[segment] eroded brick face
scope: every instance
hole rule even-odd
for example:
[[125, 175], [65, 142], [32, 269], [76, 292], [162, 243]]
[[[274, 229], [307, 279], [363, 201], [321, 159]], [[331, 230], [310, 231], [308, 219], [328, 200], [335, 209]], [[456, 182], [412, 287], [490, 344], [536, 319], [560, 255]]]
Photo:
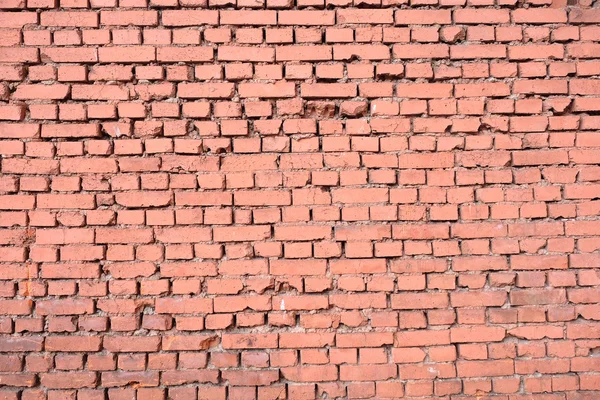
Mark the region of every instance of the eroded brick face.
[[548, 0], [354, 0], [89, 0], [0, 0], [0, 400], [199, 400], [283, 399], [600, 400], [600, 97], [600, 10], [583, 1], [576, 7]]

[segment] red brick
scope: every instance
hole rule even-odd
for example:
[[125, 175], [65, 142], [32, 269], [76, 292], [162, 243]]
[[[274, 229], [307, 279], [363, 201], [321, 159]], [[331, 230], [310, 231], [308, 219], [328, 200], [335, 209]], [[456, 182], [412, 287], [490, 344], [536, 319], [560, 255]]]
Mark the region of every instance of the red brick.
[[396, 25], [409, 25], [416, 24], [420, 25], [439, 24], [449, 24], [452, 22], [451, 11], [447, 10], [397, 10], [395, 13], [395, 21]]
[[344, 365], [340, 366], [340, 380], [345, 381], [364, 381], [385, 380], [397, 377], [398, 373], [396, 365], [391, 364], [386, 365], [364, 365], [360, 366]]
[[224, 334], [222, 337], [222, 347], [228, 349], [239, 349], [256, 348], [260, 349], [277, 348], [278, 338], [277, 334]]
[[258, 3], [211, 0], [92, 1], [0, 0], [0, 184], [0, 353], [4, 399], [109, 399], [371, 398], [490, 397], [507, 400], [592, 400], [600, 392], [591, 355], [599, 335], [598, 312], [598, 182], [600, 83], [599, 11], [584, 1], [576, 7], [563, 0], [511, 4], [432, 2], [291, 3], [277, 0]]
[[457, 373], [459, 377], [469, 377], [496, 376], [513, 375], [515, 371], [514, 365], [512, 360], [499, 360], [497, 361], [459, 361], [456, 363]]
[[40, 21], [42, 26], [72, 27], [98, 27], [99, 18], [97, 12], [90, 11], [78, 12], [45, 11], [41, 13]]
[[219, 12], [216, 10], [163, 10], [161, 14], [162, 22], [163, 26], [194, 26], [199, 24], [218, 25]]
[[45, 347], [48, 351], [58, 351], [62, 352], [66, 351], [75, 352], [90, 352], [99, 351], [101, 348], [102, 338], [93, 336], [83, 337], [52, 336], [46, 338]]

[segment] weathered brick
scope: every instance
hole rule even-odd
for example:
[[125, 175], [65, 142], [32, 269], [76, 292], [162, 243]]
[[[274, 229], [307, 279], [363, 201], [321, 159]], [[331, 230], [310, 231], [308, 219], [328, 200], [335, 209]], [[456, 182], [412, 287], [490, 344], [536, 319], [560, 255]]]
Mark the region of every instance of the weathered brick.
[[318, 2], [191, 0], [110, 1], [0, 0], [0, 341], [0, 399], [195, 399], [430, 398], [520, 400], [591, 400], [600, 397], [594, 353], [600, 334], [599, 305], [600, 168], [600, 100], [600, 11], [588, 1], [575, 5], [564, 0], [516, 2]]

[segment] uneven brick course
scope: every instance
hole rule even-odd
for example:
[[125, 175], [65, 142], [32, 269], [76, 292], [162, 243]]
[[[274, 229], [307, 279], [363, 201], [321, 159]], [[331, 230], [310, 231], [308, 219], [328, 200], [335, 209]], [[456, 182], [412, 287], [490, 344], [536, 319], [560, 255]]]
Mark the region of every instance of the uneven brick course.
[[23, 0], [0, 0], [0, 399], [12, 400], [427, 399], [454, 400], [600, 400], [600, 31], [600, 10], [587, 0], [575, 5], [549, 0]]

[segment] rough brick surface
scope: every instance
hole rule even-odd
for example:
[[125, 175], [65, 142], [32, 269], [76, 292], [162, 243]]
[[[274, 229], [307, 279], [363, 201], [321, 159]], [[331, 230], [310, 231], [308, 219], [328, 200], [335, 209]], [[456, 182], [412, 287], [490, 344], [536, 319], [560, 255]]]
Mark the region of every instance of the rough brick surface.
[[283, 399], [598, 400], [600, 395], [600, 10], [583, 0], [576, 6], [549, 0], [83, 0], [0, 0], [0, 400], [155, 400]]

